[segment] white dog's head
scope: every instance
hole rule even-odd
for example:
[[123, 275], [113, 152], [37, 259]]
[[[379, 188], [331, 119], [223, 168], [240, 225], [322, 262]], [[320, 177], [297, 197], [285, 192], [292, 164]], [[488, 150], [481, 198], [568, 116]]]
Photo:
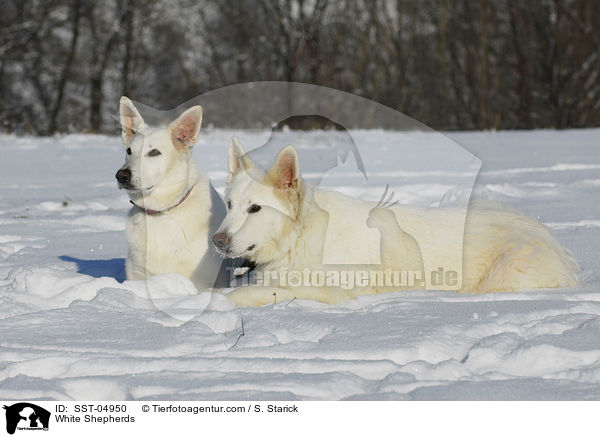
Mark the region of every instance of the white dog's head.
[[126, 97], [122, 97], [120, 101], [120, 119], [123, 143], [126, 151], [126, 162], [116, 174], [119, 188], [127, 190], [131, 198], [147, 197], [156, 192], [162, 192], [163, 196], [172, 191], [179, 193], [182, 186], [186, 185], [193, 176], [192, 172], [195, 167], [191, 166], [191, 149], [197, 140], [202, 120], [202, 107], [194, 106], [183, 113], [166, 128], [156, 128], [148, 127], [131, 101]]
[[292, 146], [287, 146], [281, 151], [268, 171], [261, 170], [245, 153], [238, 141], [233, 138], [229, 150], [229, 179], [225, 195], [225, 200], [227, 207], [227, 215], [213, 238], [214, 245], [222, 255], [233, 258], [244, 257], [259, 263], [266, 263], [276, 258], [289, 244], [297, 221], [303, 193], [303, 184], [300, 177], [297, 153]]

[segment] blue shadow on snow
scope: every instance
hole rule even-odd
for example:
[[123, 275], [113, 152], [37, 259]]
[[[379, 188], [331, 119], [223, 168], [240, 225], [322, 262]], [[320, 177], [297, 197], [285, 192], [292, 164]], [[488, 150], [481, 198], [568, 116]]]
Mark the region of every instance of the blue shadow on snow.
[[125, 267], [125, 258], [117, 258], [101, 260], [84, 260], [65, 255], [57, 257], [63, 261], [75, 263], [78, 268], [78, 273], [88, 275], [96, 278], [105, 277], [110, 277], [115, 278], [118, 282], [122, 282], [126, 280]]

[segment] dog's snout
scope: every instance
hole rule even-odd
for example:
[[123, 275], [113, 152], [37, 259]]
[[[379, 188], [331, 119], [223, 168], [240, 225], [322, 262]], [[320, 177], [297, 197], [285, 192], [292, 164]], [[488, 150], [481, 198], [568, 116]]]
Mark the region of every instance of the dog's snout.
[[216, 233], [213, 237], [213, 242], [216, 247], [222, 250], [226, 250], [228, 247], [230, 243], [230, 237], [224, 232], [218, 232], [220, 233]]
[[131, 171], [128, 169], [121, 169], [119, 170], [118, 170], [115, 176], [117, 180], [120, 184], [129, 184], [131, 181]]

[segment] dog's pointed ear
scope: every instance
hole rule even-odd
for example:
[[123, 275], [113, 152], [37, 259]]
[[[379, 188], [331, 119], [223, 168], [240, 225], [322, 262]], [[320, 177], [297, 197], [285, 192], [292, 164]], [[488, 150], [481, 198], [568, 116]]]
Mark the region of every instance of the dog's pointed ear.
[[123, 95], [120, 100], [120, 121], [122, 132], [123, 143], [127, 145], [135, 133], [146, 126], [143, 119], [130, 99]]
[[247, 155], [239, 141], [234, 137], [232, 137], [228, 152], [229, 156], [229, 180], [242, 169], [248, 170], [248, 169], [253, 167], [254, 165], [253, 161]]
[[294, 147], [288, 144], [277, 156], [273, 165], [267, 175], [268, 180], [276, 187], [286, 189], [293, 188], [297, 188], [300, 176], [299, 162], [297, 153]]
[[229, 162], [229, 180], [242, 169], [242, 157], [246, 154], [242, 146], [236, 137], [232, 137], [229, 148], [228, 152]]
[[171, 138], [175, 147], [182, 150], [192, 148], [197, 141], [202, 121], [203, 110], [201, 106], [197, 105], [190, 108], [183, 113], [174, 121], [168, 126], [171, 133]]

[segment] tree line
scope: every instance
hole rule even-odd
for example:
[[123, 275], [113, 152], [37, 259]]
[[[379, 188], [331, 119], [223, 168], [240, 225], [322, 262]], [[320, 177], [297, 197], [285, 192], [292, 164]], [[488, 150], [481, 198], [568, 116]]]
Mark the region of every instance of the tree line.
[[295, 81], [322, 85], [357, 94], [396, 109], [436, 129], [516, 129], [600, 126], [600, 2], [593, 0], [291, 0], [0, 0], [0, 129], [45, 135], [63, 131], [112, 132], [119, 95], [125, 95], [159, 109], [170, 109], [199, 94], [234, 83], [267, 80]]

